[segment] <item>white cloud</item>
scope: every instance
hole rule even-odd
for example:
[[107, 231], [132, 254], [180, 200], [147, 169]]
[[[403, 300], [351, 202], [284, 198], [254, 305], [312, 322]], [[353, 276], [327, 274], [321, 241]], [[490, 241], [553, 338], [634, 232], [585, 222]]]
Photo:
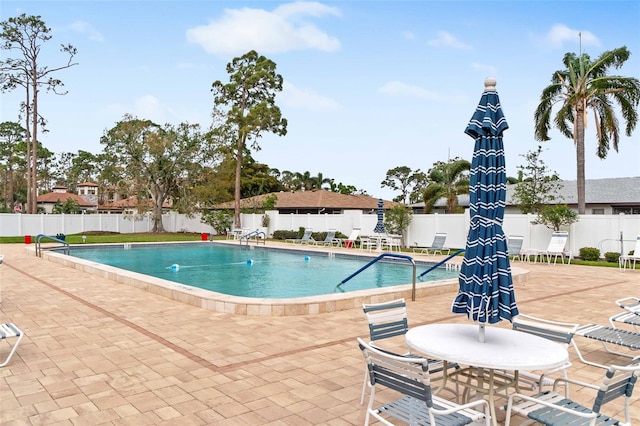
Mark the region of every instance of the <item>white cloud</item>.
[[82, 21], [75, 21], [69, 26], [69, 30], [79, 34], [86, 35], [90, 40], [98, 42], [103, 42], [104, 38], [100, 32], [94, 27], [90, 24], [86, 22]]
[[261, 9], [246, 8], [236, 9], [225, 9], [223, 16], [219, 19], [211, 22], [207, 25], [198, 26], [187, 30], [187, 41], [197, 44], [210, 53], [217, 54], [240, 54], [252, 49], [262, 53], [276, 53], [294, 50], [311, 49], [332, 52], [340, 49], [340, 43], [338, 39], [329, 35], [303, 19], [308, 16], [317, 17], [328, 15], [339, 16], [339, 9], [313, 2], [295, 2], [280, 6], [272, 11]]
[[402, 33], [402, 34], [405, 39], [411, 40], [415, 40], [416, 38], [415, 34], [411, 31], [407, 30]]
[[278, 95], [278, 99], [283, 101], [283, 105], [291, 107], [315, 111], [333, 111], [342, 109], [340, 103], [328, 97], [319, 94], [309, 89], [299, 88], [292, 84], [285, 81], [283, 84], [283, 91]]
[[437, 37], [428, 41], [428, 44], [434, 47], [449, 47], [457, 49], [471, 49], [471, 46], [464, 43], [455, 38], [454, 36], [447, 32], [442, 30], [437, 32]]
[[378, 93], [394, 96], [405, 96], [421, 98], [421, 99], [438, 100], [442, 99], [441, 95], [418, 86], [412, 85], [397, 81], [392, 81], [386, 83], [378, 89]]
[[472, 68], [476, 70], [483, 71], [485, 72], [487, 76], [497, 77], [497, 69], [494, 67], [490, 65], [473, 62], [471, 65]]
[[562, 48], [565, 42], [569, 42], [575, 44], [581, 43], [584, 45], [599, 46], [601, 41], [592, 33], [588, 31], [584, 31], [573, 29], [561, 24], [556, 24], [550, 29], [545, 38], [550, 45], [555, 48]]

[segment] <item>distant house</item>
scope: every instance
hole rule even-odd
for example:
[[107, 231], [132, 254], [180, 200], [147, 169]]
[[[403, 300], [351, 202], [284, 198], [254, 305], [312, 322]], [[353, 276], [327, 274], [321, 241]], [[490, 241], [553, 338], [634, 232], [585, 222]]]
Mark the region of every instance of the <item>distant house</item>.
[[[585, 214], [640, 214], [640, 177], [586, 179], [585, 184], [585, 193], [586, 203]], [[558, 199], [557, 204], [565, 204], [577, 211], [577, 181], [559, 181], [559, 190], [556, 195]], [[515, 185], [507, 185], [506, 204], [505, 213], [514, 214], [520, 213], [520, 209], [514, 201]], [[436, 204], [433, 213], [445, 213], [446, 201], [443, 197]], [[458, 204], [465, 208], [469, 208], [469, 194], [458, 195]], [[423, 213], [424, 203], [416, 203], [411, 206], [416, 214]]]
[[[138, 201], [136, 197], [131, 197], [108, 203], [98, 206], [98, 212], [108, 214], [139, 214], [138, 206], [139, 207]], [[171, 208], [171, 204], [165, 202], [162, 207], [163, 213], [168, 212]], [[148, 199], [147, 202], [147, 210], [152, 210], [154, 205], [152, 200]]]
[[37, 198], [37, 207], [47, 213], [52, 213], [55, 205], [58, 204], [63, 204], [69, 199], [75, 200], [81, 212], [93, 212], [97, 210], [97, 203], [87, 199], [83, 196], [67, 192], [67, 186], [56, 185], [51, 192], [39, 195]]
[[[304, 191], [277, 192], [241, 199], [241, 209], [262, 209], [265, 199], [270, 196], [276, 196], [275, 209], [281, 214], [339, 214], [347, 210], [360, 210], [364, 213], [374, 213], [378, 207], [378, 199], [367, 195], [348, 195], [325, 190], [308, 190]], [[215, 206], [214, 210], [234, 210], [234, 201], [223, 203]], [[383, 209], [388, 209], [399, 204], [391, 201], [383, 201]]]

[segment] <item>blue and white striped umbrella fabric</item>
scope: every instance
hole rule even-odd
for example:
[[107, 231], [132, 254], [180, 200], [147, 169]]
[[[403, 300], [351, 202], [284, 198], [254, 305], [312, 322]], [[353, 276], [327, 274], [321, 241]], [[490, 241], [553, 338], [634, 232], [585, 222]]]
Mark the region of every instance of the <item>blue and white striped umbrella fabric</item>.
[[496, 323], [503, 319], [509, 320], [518, 315], [509, 260], [507, 250], [507, 243], [502, 226], [504, 216], [506, 192], [506, 173], [502, 134], [508, 127], [501, 108], [498, 94], [495, 90], [495, 80], [487, 79], [480, 102], [467, 127], [465, 133], [475, 139], [470, 178], [470, 228], [468, 234], [464, 258], [459, 277], [459, 292], [452, 305], [452, 312], [466, 314], [468, 318], [483, 325]]
[[374, 229], [375, 234], [376, 233], [382, 233], [380, 234], [386, 233], [385, 227], [384, 224], [384, 219], [383, 200], [379, 198], [378, 202], [377, 215], [377, 223]]

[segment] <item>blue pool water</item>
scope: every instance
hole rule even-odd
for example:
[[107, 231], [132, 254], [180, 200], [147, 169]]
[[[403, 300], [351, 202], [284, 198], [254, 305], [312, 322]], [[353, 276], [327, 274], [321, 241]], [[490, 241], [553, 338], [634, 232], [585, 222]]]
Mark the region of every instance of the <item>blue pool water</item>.
[[[334, 293], [339, 283], [365, 265], [370, 259], [337, 256], [331, 257], [326, 253], [277, 250], [262, 248], [251, 248], [204, 243], [200, 244], [179, 244], [112, 246], [82, 247], [71, 247], [70, 255], [77, 257], [135, 272], [225, 294], [258, 298], [291, 298]], [[376, 263], [344, 284], [338, 292], [377, 288], [412, 283], [413, 269], [409, 261], [382, 261]], [[437, 268], [425, 276], [423, 280], [438, 280], [457, 277], [457, 272]], [[417, 266], [417, 275], [429, 268], [429, 263]]]

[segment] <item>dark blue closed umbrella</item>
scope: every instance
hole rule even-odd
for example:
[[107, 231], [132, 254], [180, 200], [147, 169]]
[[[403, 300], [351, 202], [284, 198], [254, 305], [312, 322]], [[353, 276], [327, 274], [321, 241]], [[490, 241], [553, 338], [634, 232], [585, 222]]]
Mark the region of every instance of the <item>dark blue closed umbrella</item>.
[[383, 200], [379, 198], [378, 202], [377, 215], [377, 223], [374, 229], [374, 233], [378, 233], [382, 234], [386, 232], [384, 224], [384, 219]]
[[485, 90], [465, 132], [475, 140], [470, 177], [470, 227], [467, 239], [464, 258], [459, 276], [459, 291], [452, 305], [452, 312], [466, 314], [468, 318], [480, 324], [480, 340], [484, 342], [484, 323], [492, 324], [504, 320], [510, 320], [518, 314], [513, 286], [510, 264], [507, 251], [507, 243], [502, 227], [505, 207], [506, 189], [506, 173], [502, 134], [509, 127], [502, 112], [494, 79], [486, 79]]

